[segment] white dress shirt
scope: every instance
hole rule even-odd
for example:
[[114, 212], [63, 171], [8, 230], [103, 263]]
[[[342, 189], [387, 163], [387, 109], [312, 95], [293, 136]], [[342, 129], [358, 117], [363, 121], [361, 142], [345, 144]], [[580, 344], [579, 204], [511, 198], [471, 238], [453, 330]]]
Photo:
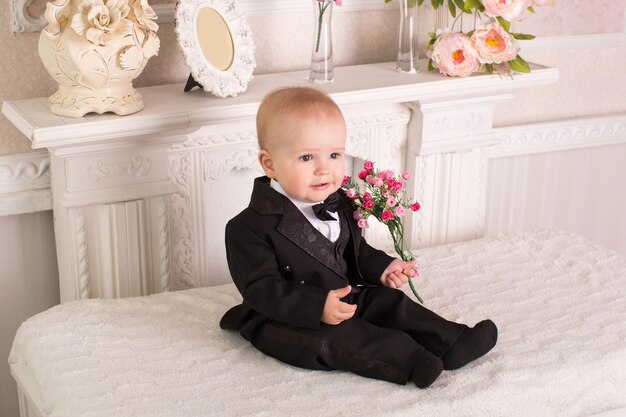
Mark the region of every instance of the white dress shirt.
[[334, 242], [338, 239], [340, 232], [340, 223], [338, 217], [338, 213], [334, 212], [329, 212], [330, 216], [338, 220], [334, 221], [330, 220], [328, 221], [324, 221], [316, 217], [313, 211], [312, 206], [318, 203], [313, 203], [305, 202], [291, 198], [282, 188], [279, 183], [272, 179], [270, 182], [270, 187], [286, 197], [296, 206], [313, 226], [327, 238], [332, 242]]

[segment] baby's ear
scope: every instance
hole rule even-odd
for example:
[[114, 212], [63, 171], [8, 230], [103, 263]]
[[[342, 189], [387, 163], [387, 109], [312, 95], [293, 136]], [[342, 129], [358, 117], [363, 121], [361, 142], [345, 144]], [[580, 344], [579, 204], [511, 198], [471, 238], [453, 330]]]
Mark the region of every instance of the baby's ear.
[[273, 179], [275, 178], [275, 173], [273, 165], [273, 161], [270, 154], [267, 150], [261, 150], [258, 155], [258, 160], [266, 176]]

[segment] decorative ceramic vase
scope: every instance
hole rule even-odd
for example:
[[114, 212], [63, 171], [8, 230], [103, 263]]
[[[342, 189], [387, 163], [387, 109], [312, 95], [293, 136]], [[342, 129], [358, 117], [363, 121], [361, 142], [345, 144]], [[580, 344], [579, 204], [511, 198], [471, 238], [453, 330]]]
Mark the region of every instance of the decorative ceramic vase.
[[131, 114], [144, 108], [141, 95], [132, 85], [132, 81], [141, 73], [150, 57], [158, 53], [160, 43], [156, 33], [158, 26], [154, 21], [156, 15], [146, 0], [53, 0], [47, 4], [45, 15], [49, 25], [42, 31], [39, 42], [39, 54], [47, 71], [59, 84], [59, 90], [49, 98], [52, 112], [61, 116], [80, 117], [90, 112], [102, 113], [113, 112], [119, 115]]
[[331, 25], [334, 0], [312, 0], [314, 12], [314, 32], [310, 76], [310, 81], [316, 83], [323, 83], [332, 82], [334, 78], [334, 70], [332, 44], [332, 34]]
[[417, 19], [418, 7], [417, 0], [399, 0], [400, 12], [399, 38], [396, 68], [399, 72], [414, 73], [418, 72], [419, 57], [418, 48], [417, 25]]

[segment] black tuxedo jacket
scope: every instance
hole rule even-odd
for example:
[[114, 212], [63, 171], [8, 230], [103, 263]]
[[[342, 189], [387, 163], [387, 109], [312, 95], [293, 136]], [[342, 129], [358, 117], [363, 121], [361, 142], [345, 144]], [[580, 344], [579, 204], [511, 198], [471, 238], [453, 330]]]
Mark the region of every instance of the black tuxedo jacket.
[[228, 266], [234, 282], [243, 297], [243, 303], [227, 311], [220, 324], [222, 328], [241, 330], [242, 335], [250, 340], [260, 325], [270, 319], [293, 326], [318, 329], [328, 291], [352, 285], [378, 286], [380, 277], [393, 258], [367, 244], [352, 216], [353, 210], [351, 203], [343, 191], [338, 191], [340, 198], [339, 214], [348, 220], [341, 225], [349, 224], [350, 239], [344, 255], [348, 265], [347, 277], [343, 275], [333, 256], [328, 256], [327, 245], [320, 239], [325, 239], [290, 200], [270, 187], [268, 177], [260, 177], [255, 180], [250, 205], [227, 223], [225, 237]]

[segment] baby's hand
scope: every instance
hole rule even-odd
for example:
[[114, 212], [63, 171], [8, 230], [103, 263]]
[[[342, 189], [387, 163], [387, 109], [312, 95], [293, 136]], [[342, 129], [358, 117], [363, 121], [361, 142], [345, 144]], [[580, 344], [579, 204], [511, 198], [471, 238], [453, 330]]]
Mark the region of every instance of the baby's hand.
[[341, 299], [350, 293], [351, 289], [351, 286], [329, 291], [325, 303], [321, 320], [323, 323], [331, 325], [337, 325], [346, 320], [350, 319], [355, 313], [357, 307], [358, 306], [342, 302]]
[[380, 279], [382, 285], [391, 288], [399, 288], [408, 282], [408, 280], [419, 275], [418, 271], [414, 269], [417, 260], [403, 261], [399, 259], [394, 259], [384, 271]]

